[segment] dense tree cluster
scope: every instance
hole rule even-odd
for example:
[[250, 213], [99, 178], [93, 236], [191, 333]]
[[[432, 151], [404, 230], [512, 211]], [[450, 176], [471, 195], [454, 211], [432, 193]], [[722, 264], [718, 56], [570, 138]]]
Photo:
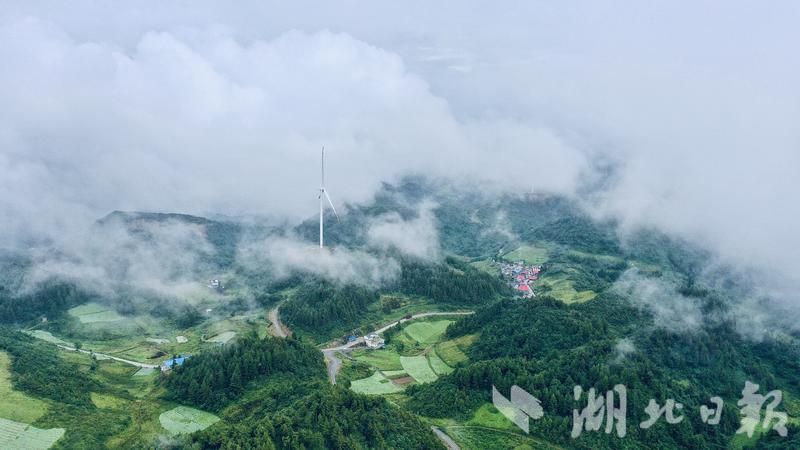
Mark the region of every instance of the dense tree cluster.
[[446, 264], [430, 264], [412, 260], [403, 260], [398, 290], [407, 294], [427, 297], [438, 303], [458, 305], [471, 305], [484, 304], [495, 299], [500, 295], [509, 293], [508, 287], [502, 279], [475, 268], [454, 258], [446, 258]]
[[[625, 299], [607, 294], [585, 304], [565, 305], [550, 299], [538, 298], [534, 301], [507, 300], [485, 308], [473, 316], [451, 325], [447, 333], [452, 337], [479, 332], [481, 337], [468, 352], [474, 362], [435, 382], [410, 388], [409, 408], [418, 413], [435, 417], [467, 418], [477, 405], [491, 400], [491, 387], [495, 386], [507, 395], [512, 385], [518, 385], [541, 400], [546, 413], [544, 418], [531, 422], [533, 432], [553, 442], [566, 444], [576, 448], [639, 448], [656, 445], [662, 448], [724, 448], [739, 427], [739, 412], [736, 404], [746, 379], [760, 384], [763, 392], [780, 388], [790, 397], [798, 396], [797, 375], [800, 371], [800, 350], [776, 340], [755, 343], [745, 340], [726, 323], [710, 322], [689, 333], [677, 333], [650, 326], [652, 318], [629, 305]], [[621, 439], [601, 433], [584, 433], [580, 439], [569, 440], [573, 409], [581, 410], [587, 403], [573, 401], [573, 386], [593, 387], [603, 393], [616, 384], [626, 385], [628, 398], [628, 437]], [[639, 429], [637, 425], [648, 417], [643, 410], [651, 398], [661, 403], [671, 398], [683, 404], [684, 421], [675, 425], [660, 424], [648, 430]], [[717, 394], [726, 401], [721, 422], [718, 426], [709, 426], [700, 420], [699, 408]], [[705, 310], [711, 315], [719, 304], [709, 297]], [[618, 345], [622, 337], [629, 340], [630, 348], [623, 352]]]
[[281, 308], [281, 315], [283, 319], [291, 327], [317, 334], [340, 328], [354, 325], [364, 316], [367, 307], [378, 301], [379, 295], [377, 291], [354, 284], [347, 284], [341, 285], [321, 280], [301, 286], [297, 291]]
[[41, 286], [32, 293], [16, 294], [0, 285], [0, 323], [18, 323], [38, 319], [43, 316], [50, 318], [55, 318], [61, 315], [68, 309], [87, 301], [87, 296], [71, 284], [51, 282]]
[[168, 397], [198, 406], [204, 409], [218, 410], [231, 402], [245, 391], [249, 383], [271, 375], [291, 374], [299, 379], [324, 377], [324, 365], [321, 354], [316, 348], [292, 338], [285, 339], [268, 337], [263, 339], [253, 333], [240, 337], [235, 344], [219, 347], [213, 350], [203, 352], [188, 359], [170, 374], [164, 377], [163, 382], [168, 390]]
[[99, 384], [79, 370], [76, 365], [65, 361], [59, 357], [57, 349], [52, 345], [37, 340], [19, 332], [5, 327], [0, 327], [0, 349], [9, 353], [12, 362], [11, 367], [14, 388], [33, 395], [47, 398], [60, 402], [81, 407], [94, 408], [90, 396], [90, 391], [98, 389]]
[[598, 224], [587, 217], [579, 216], [572, 216], [559, 219], [540, 227], [523, 232], [523, 238], [529, 241], [547, 241], [569, 246], [582, 251], [600, 254], [621, 254], [621, 249], [612, 224]]
[[191, 437], [193, 444], [196, 448], [222, 449], [371, 449], [435, 449], [444, 448], [427, 427], [410, 413], [392, 406], [384, 398], [360, 395], [345, 389], [320, 384], [318, 389], [294, 402], [290, 406], [273, 412], [257, 408], [229, 423], [221, 423]]

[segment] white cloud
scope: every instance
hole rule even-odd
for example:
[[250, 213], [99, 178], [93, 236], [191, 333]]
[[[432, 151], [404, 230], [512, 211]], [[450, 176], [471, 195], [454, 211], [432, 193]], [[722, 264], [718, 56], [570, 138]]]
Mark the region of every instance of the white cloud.
[[268, 273], [277, 279], [282, 279], [297, 273], [313, 274], [329, 280], [344, 283], [355, 283], [373, 286], [379, 286], [392, 281], [399, 275], [400, 267], [396, 260], [388, 257], [355, 250], [349, 250], [343, 247], [323, 248], [291, 238], [281, 237], [272, 237], [261, 241], [246, 243], [240, 246], [238, 260], [245, 268]]
[[407, 255], [427, 260], [439, 260], [441, 256], [436, 218], [433, 211], [436, 205], [428, 201], [424, 201], [418, 206], [417, 217], [405, 221], [398, 213], [390, 213], [376, 217], [369, 222], [367, 232], [368, 243], [372, 246], [384, 250], [394, 248]]
[[636, 305], [652, 313], [654, 326], [678, 333], [693, 332], [699, 331], [703, 326], [705, 322], [701, 308], [697, 300], [680, 294], [672, 283], [659, 278], [649, 278], [642, 275], [635, 269], [629, 269], [615, 282], [613, 289], [618, 293], [628, 298]]
[[612, 184], [588, 205], [599, 215], [620, 218], [627, 226], [650, 225], [694, 239], [739, 265], [760, 267], [770, 273], [770, 291], [780, 290], [787, 302], [797, 304], [800, 263], [792, 250], [800, 247], [800, 131], [795, 122], [800, 113], [797, 2], [778, 1], [755, 8], [748, 2], [692, 4], [600, 3], [575, 7], [531, 1], [501, 9], [490, 3], [464, 8], [456, 2], [285, 3], [243, 2], [228, 9], [201, 0], [188, 5], [152, 1], [116, 4], [80, 0], [68, 3], [7, 1], [0, 13], [0, 247], [21, 246], [24, 237], [50, 237], [62, 242], [111, 209], [156, 210], [305, 217], [314, 213], [318, 149], [324, 142], [329, 150], [329, 189], [337, 202], [368, 200], [379, 183], [409, 172], [448, 176], [473, 183], [486, 178], [494, 189], [549, 190], [570, 195], [583, 180], [594, 179], [593, 157], [616, 162]]

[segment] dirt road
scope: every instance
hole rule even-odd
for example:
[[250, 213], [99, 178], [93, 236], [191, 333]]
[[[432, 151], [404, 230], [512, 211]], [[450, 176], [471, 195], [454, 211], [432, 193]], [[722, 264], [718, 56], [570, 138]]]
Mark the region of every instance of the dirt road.
[[91, 351], [68, 346], [56, 344], [59, 348], [70, 351], [77, 351], [81, 353], [88, 354], [93, 354], [99, 358], [104, 359], [109, 359], [124, 363], [138, 367], [143, 368], [149, 368], [153, 369], [158, 368], [158, 365], [153, 365], [125, 359]]
[[460, 446], [454, 441], [446, 434], [437, 427], [433, 425], [431, 428], [438, 438], [447, 446], [449, 450], [460, 450]]
[[273, 309], [269, 311], [268, 317], [272, 325], [270, 328], [270, 333], [277, 337], [287, 337], [289, 334], [288, 330], [285, 327], [280, 321], [279, 312], [279, 308], [282, 304], [277, 304]]
[[336, 385], [336, 376], [341, 367], [342, 362], [335, 354], [335, 350], [323, 350], [323, 354], [325, 359], [327, 363], [327, 367], [329, 379], [332, 385]]

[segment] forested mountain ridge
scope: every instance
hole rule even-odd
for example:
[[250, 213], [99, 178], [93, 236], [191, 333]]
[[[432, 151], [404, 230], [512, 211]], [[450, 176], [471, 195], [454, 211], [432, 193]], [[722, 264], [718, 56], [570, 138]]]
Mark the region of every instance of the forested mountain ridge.
[[[156, 245], [161, 231], [177, 223], [178, 248], [190, 247], [200, 270], [184, 278], [194, 290], [155, 291], [146, 282], [114, 289], [113, 296], [69, 280], [51, 279], [23, 292], [10, 283], [0, 285], [0, 321], [10, 325], [0, 336], [0, 352], [8, 353], [13, 388], [45, 403], [48, 411], [26, 423], [42, 428], [65, 427], [64, 448], [171, 448], [442, 448], [430, 427], [435, 425], [466, 449], [552, 447], [563, 448], [796, 448], [800, 410], [800, 353], [797, 333], [777, 328], [754, 339], [741, 334], [742, 320], [733, 310], [750, 291], [724, 266], [709, 270], [710, 253], [692, 244], [650, 229], [623, 234], [614, 222], [595, 222], [573, 202], [556, 196], [524, 195], [489, 198], [435, 188], [418, 179], [385, 186], [372, 204], [343, 207], [341, 223], [329, 222], [331, 255], [375, 261], [383, 276], [378, 283], [329, 271], [315, 272], [315, 258], [283, 266], [279, 254], [263, 263], [245, 265], [239, 253], [244, 244], [263, 252], [274, 240], [290, 240], [307, 254], [316, 255], [316, 223], [312, 219], [292, 230], [250, 230], [248, 224], [169, 214], [114, 213], [97, 226], [121, 220], [127, 230], [125, 250]], [[623, 439], [602, 429], [571, 438], [574, 411], [587, 406], [572, 395], [575, 386], [604, 393], [620, 383], [627, 388], [627, 435]], [[774, 389], [784, 393], [777, 410], [789, 414], [788, 438], [761, 430], [752, 438], [742, 437], [738, 403], [746, 380], [760, 385], [762, 394]], [[409, 224], [428, 213], [441, 251], [432, 258], [405, 254], [399, 247], [381, 247], [370, 244], [368, 228], [388, 216], [390, 223]], [[493, 386], [506, 396], [515, 384], [540, 400], [544, 417], [530, 421], [530, 435], [522, 432], [491, 405]], [[386, 349], [334, 353], [342, 365], [337, 385], [331, 386], [320, 349], [340, 346], [351, 335], [361, 336], [388, 324], [397, 325], [384, 333]], [[671, 398], [683, 404], [683, 422], [640, 429], [650, 398], [661, 404]], [[520, 298], [502, 267], [520, 261], [542, 269], [531, 283], [536, 297]], [[169, 412], [181, 407], [216, 418], [189, 432], [170, 434]], [[91, 351], [155, 365], [192, 355], [172, 370], [135, 375], [140, 368], [91, 356]], [[721, 422], [713, 427], [701, 421], [698, 411], [714, 395], [725, 401]], [[294, 334], [290, 339], [267, 337], [273, 310]], [[51, 342], [84, 346], [89, 355], [58, 350]], [[422, 312], [475, 314], [404, 320]], [[5, 260], [23, 272], [26, 260]], [[47, 388], [50, 378], [64, 389]]]

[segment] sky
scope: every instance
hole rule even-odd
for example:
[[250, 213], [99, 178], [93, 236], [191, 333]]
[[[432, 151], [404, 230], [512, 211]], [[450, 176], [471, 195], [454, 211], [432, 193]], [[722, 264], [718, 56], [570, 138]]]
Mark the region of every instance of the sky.
[[[767, 271], [785, 293], [800, 285], [800, 144], [800, 57], [798, 52], [800, 7], [797, 2], [617, 2], [354, 2], [201, 2], [2, 1], [0, 22], [0, 248], [11, 248], [34, 237], [60, 239], [113, 210], [173, 211], [200, 214], [256, 215], [299, 220], [313, 215], [317, 201], [319, 149], [326, 145], [327, 187], [335, 203], [368, 202], [381, 183], [411, 173], [442, 177], [496, 191], [540, 191], [575, 196], [600, 178], [603, 188], [581, 198], [593, 215], [618, 219], [626, 227], [651, 226], [704, 243], [724, 261]], [[391, 220], [372, 232], [379, 236], [392, 228]]]

